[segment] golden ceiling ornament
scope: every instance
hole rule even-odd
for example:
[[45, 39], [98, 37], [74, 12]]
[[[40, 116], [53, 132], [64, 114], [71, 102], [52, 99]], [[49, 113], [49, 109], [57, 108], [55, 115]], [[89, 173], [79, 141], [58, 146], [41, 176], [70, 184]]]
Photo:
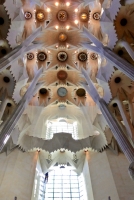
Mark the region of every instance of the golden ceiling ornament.
[[81, 97], [85, 97], [86, 93], [86, 92], [83, 88], [79, 88], [76, 92], [77, 96]]
[[[78, 46], [79, 47], [81, 42], [87, 40], [84, 38], [83, 40], [83, 37], [80, 31], [80, 30], [73, 28], [75, 29], [70, 30], [64, 29], [60, 26], [58, 30], [54, 29], [54, 28], [50, 30], [49, 28], [46, 28], [45, 31], [44, 30], [40, 36], [39, 40], [48, 47], [49, 46], [54, 45], [55, 43], [55, 47], [57, 44], [58, 48], [60, 46], [65, 46], [69, 45], [77, 47], [75, 46]], [[77, 32], [77, 38], [76, 35], [76, 30]]]
[[84, 52], [80, 52], [78, 55], [78, 57], [79, 61], [83, 62], [87, 61], [87, 54]]
[[27, 10], [24, 14], [26, 20], [28, 20], [32, 18], [32, 13], [28, 11]]
[[81, 29], [83, 28], [83, 24], [87, 29], [88, 27], [88, 22], [90, 18], [90, 10], [89, 5], [87, 5], [83, 7], [83, 4], [81, 4], [78, 8], [74, 9], [75, 15], [75, 20], [73, 20], [76, 25], [79, 26], [80, 30]]
[[134, 34], [134, 14], [133, 9], [134, 11], [134, 4], [132, 4], [130, 5], [122, 6], [119, 11], [117, 16], [114, 22], [115, 29], [118, 37], [118, 39], [122, 39], [125, 38], [125, 39], [128, 43], [132, 43], [133, 42]]
[[67, 40], [67, 35], [64, 33], [60, 33], [59, 36], [59, 41], [63, 42]]
[[66, 71], [62, 70], [61, 70], [57, 73], [57, 77], [59, 80], [63, 80], [67, 79], [68, 74], [67, 73]]
[[80, 14], [80, 19], [81, 21], [86, 22], [88, 21], [89, 17], [88, 13], [84, 12], [83, 12], [81, 13]]
[[36, 18], [39, 22], [43, 22], [45, 20], [45, 16], [44, 11], [40, 10], [39, 9], [36, 13]]
[[67, 60], [68, 56], [66, 52], [62, 51], [60, 51], [57, 56], [58, 60], [62, 62], [65, 62]]
[[64, 10], [60, 10], [57, 15], [57, 17], [59, 21], [63, 22], [67, 21], [68, 15], [66, 11]]
[[47, 58], [47, 54], [43, 52], [39, 52], [37, 55], [37, 59], [40, 61], [45, 61]]

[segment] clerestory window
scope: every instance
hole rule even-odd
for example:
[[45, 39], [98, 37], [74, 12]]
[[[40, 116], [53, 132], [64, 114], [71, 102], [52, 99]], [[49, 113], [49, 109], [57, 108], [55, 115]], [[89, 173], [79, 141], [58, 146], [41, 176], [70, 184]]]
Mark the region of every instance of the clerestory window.
[[68, 133], [73, 135], [71, 136], [75, 139], [78, 139], [78, 131], [77, 122], [75, 121], [71, 123], [68, 122], [64, 119], [60, 119], [59, 117], [59, 121], [48, 121], [47, 125], [46, 138], [47, 139], [51, 139], [53, 136], [53, 134], [60, 133]]

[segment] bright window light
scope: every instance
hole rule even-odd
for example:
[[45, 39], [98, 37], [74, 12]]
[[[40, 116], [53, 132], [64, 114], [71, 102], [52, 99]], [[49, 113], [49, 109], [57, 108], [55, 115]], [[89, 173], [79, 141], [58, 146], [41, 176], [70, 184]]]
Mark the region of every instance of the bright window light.
[[82, 188], [80, 187], [81, 181], [81, 180], [77, 174], [76, 172], [75, 172], [67, 166], [63, 166], [59, 167], [53, 167], [53, 169], [55, 169], [49, 172], [49, 177], [48, 181], [46, 185], [45, 196], [45, 200], [65, 200], [83, 200], [83, 196], [81, 193]]
[[60, 133], [68, 133], [73, 135], [71, 136], [75, 139], [78, 139], [78, 131], [77, 122], [75, 121], [71, 123], [65, 122], [67, 121], [63, 118], [59, 118], [58, 121], [54, 122], [56, 121], [48, 121], [47, 124], [46, 139], [51, 139], [53, 136], [53, 134]]

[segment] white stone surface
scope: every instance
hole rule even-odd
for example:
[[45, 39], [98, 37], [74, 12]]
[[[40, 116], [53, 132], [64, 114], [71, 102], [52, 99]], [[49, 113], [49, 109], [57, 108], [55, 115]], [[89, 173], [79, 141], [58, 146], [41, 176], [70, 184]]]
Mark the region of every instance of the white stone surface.
[[111, 200], [123, 200], [119, 198], [116, 187], [111, 170], [106, 153], [107, 152], [99, 153], [94, 153], [90, 152], [90, 155], [87, 157], [89, 165], [89, 168], [91, 179], [93, 191], [94, 200], [108, 200], [109, 195], [111, 198]]
[[90, 200], [88, 199], [92, 200], [95, 200], [93, 196], [93, 193], [91, 179], [89, 169], [87, 156], [89, 155], [87, 155], [85, 159], [84, 165], [83, 168], [83, 173], [82, 171], [83, 175], [85, 184], [86, 193], [84, 199], [85, 200]]
[[112, 172], [116, 187], [120, 200], [134, 200], [134, 181], [130, 179], [128, 172], [129, 163], [128, 162], [125, 156], [121, 153], [117, 156], [112, 153], [113, 152], [107, 151], [107, 156], [109, 161], [110, 167]]
[[16, 196], [18, 200], [29, 200], [31, 199], [33, 184], [35, 173], [35, 169], [38, 156], [38, 154], [37, 152], [31, 153], [24, 153], [17, 149], [14, 150], [14, 151], [7, 156], [6, 157], [6, 153], [2, 153], [0, 156], [0, 200], [14, 200], [15, 195]]

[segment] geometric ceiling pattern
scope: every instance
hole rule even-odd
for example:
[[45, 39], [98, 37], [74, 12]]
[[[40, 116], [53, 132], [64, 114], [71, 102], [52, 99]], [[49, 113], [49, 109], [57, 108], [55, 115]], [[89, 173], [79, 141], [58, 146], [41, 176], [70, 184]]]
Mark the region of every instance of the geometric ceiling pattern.
[[114, 149], [112, 134], [98, 106], [84, 88], [82, 83], [86, 82], [84, 77], [81, 72], [83, 67], [92, 81], [100, 97], [105, 100], [109, 108], [133, 145], [134, 133], [134, 82], [119, 70], [103, 56], [91, 50], [87, 50], [82, 44], [91, 42], [85, 37], [83, 30], [83, 26], [100, 41], [105, 46], [106, 46], [119, 56], [134, 65], [134, 32], [133, 28], [134, 22], [134, 5], [130, 0], [123, 4], [118, 0], [84, 0], [67, 1], [63, 0], [56, 1], [36, 0], [5, 0], [4, 5], [0, 5], [0, 24], [1, 28], [0, 35], [0, 56], [1, 58], [11, 52], [20, 45], [33, 34], [40, 27], [40, 32], [36, 38], [30, 43], [28, 48], [24, 51], [23, 48], [17, 58], [10, 57], [10, 65], [5, 69], [1, 70], [0, 75], [0, 97], [1, 105], [0, 110], [1, 130], [12, 115], [15, 109], [25, 94], [35, 77], [39, 69], [43, 68], [43, 71], [38, 81], [38, 85], [24, 111], [17, 122], [9, 140], [14, 145], [19, 145], [23, 150], [27, 151], [35, 148], [39, 148], [51, 152], [63, 148], [73, 152], [79, 151], [86, 148], [91, 148], [94, 150], [100, 151], [109, 146]]

